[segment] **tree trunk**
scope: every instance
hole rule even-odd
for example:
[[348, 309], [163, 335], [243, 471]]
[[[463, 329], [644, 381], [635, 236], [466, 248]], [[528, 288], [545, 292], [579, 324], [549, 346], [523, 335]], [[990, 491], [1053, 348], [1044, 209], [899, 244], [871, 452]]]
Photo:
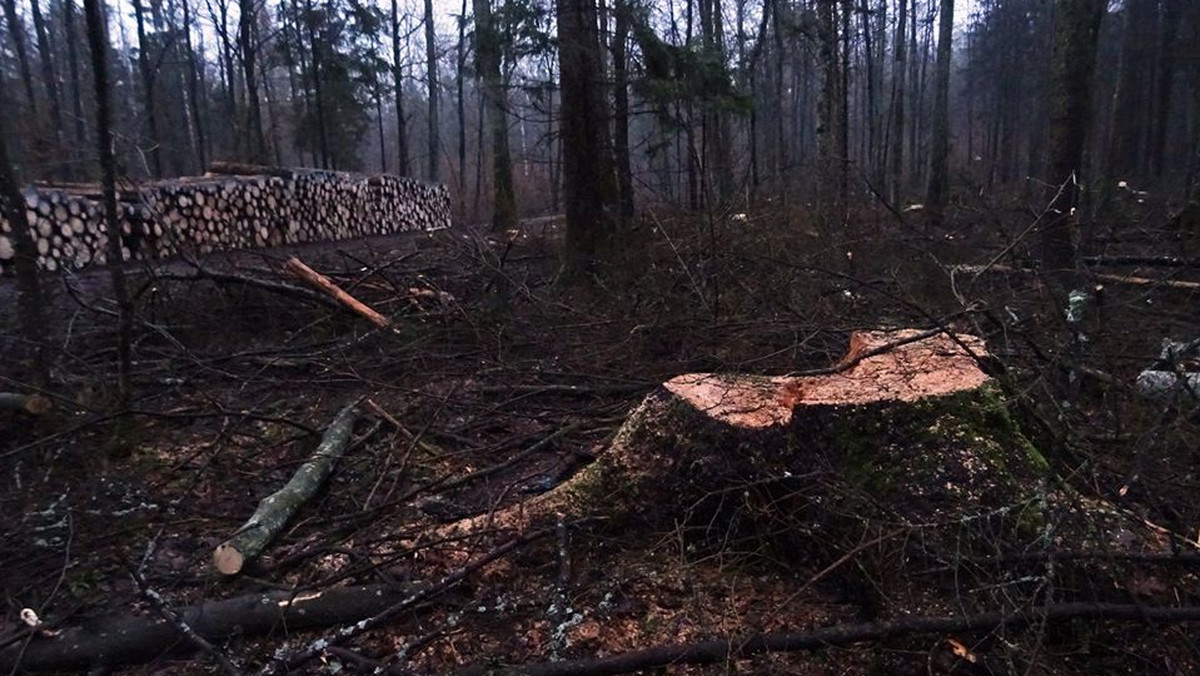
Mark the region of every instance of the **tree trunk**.
[[566, 204], [566, 234], [564, 268], [568, 276], [579, 276], [599, 271], [599, 264], [613, 253], [619, 222], [619, 189], [613, 165], [611, 142], [608, 129], [608, 111], [604, 94], [604, 74], [595, 0], [555, 0], [558, 24], [561, 95], [561, 135], [563, 147], [564, 200]]
[[61, 110], [61, 101], [56, 70], [52, 56], [52, 37], [49, 33], [41, 11], [39, 0], [30, 0], [30, 9], [33, 20], [37, 40], [41, 73], [49, 102], [51, 121], [53, 128], [55, 142], [54, 146], [55, 160], [60, 162], [59, 174], [61, 178], [66, 178], [70, 167], [63, 161], [64, 122]]
[[[17, 308], [22, 333], [34, 350], [34, 374], [40, 386], [46, 381], [46, 348], [49, 328], [45, 312], [45, 295], [37, 267], [38, 253], [28, 219], [26, 202], [21, 192], [21, 180], [8, 148], [11, 131], [6, 116], [0, 115], [0, 208], [12, 231], [8, 236], [0, 235], [0, 256], [13, 259], [18, 293]], [[7, 96], [4, 78], [0, 76], [0, 101]], [[9, 236], [12, 241], [9, 248]]]
[[238, 35], [239, 51], [242, 64], [247, 95], [248, 125], [250, 146], [248, 156], [251, 162], [263, 164], [267, 161], [267, 153], [258, 84], [257, 68], [258, 56], [257, 31], [258, 7], [257, 0], [239, 0], [239, 31]]
[[461, 0], [461, 7], [458, 19], [458, 39], [456, 59], [456, 103], [458, 142], [459, 182], [459, 219], [466, 219], [467, 165], [467, 137], [465, 87], [466, 49], [466, 33], [468, 0]]
[[[126, 284], [123, 267], [122, 240], [115, 190], [116, 179], [113, 143], [111, 104], [107, 54], [107, 38], [101, 0], [84, 0], [88, 39], [91, 55], [97, 110], [98, 151], [101, 168], [105, 214], [107, 229], [106, 257], [119, 315], [118, 371], [118, 394], [120, 407], [128, 410], [131, 400], [130, 371], [131, 367], [132, 303]], [[140, 0], [135, 0], [135, 8], [140, 8]]]
[[440, 128], [438, 71], [436, 38], [432, 0], [425, 0], [424, 5], [425, 12], [424, 25], [426, 44], [428, 92], [428, 174], [430, 182], [438, 182], [440, 174]]
[[842, 81], [839, 52], [837, 4], [840, 0], [818, 0], [818, 25], [821, 71], [821, 87], [818, 105], [817, 151], [822, 174], [820, 192], [830, 212], [837, 215], [837, 221], [841, 221], [840, 214], [845, 205], [841, 204], [839, 199], [845, 179], [842, 160], [839, 154], [842, 139], [840, 106]]
[[193, 48], [191, 35], [192, 29], [192, 19], [190, 7], [190, 0], [181, 0], [184, 24], [183, 29], [186, 55], [188, 59], [187, 76], [187, 84], [189, 91], [189, 104], [194, 125], [195, 141], [198, 156], [197, 161], [201, 173], [207, 169], [205, 122], [200, 113], [200, 106], [199, 102], [201, 89], [200, 75], [203, 65], [199, 61]]
[[151, 65], [149, 57], [149, 43], [145, 27], [144, 9], [141, 0], [132, 0], [135, 16], [138, 39], [138, 65], [142, 82], [144, 99], [143, 104], [147, 122], [149, 151], [153, 176], [158, 177], [163, 176], [155, 95], [155, 72]]
[[488, 126], [491, 135], [493, 174], [493, 213], [491, 227], [495, 233], [516, 227], [519, 218], [513, 179], [508, 133], [506, 89], [501, 68], [502, 52], [502, 38], [496, 25], [489, 0], [474, 0], [477, 68], [481, 78]]
[[941, 0], [935, 81], [935, 93], [928, 187], [926, 201], [926, 207], [934, 224], [940, 224], [946, 204], [947, 193], [949, 148], [949, 94], [954, 12], [954, 0]]
[[622, 223], [627, 227], [632, 223], [635, 210], [629, 141], [629, 109], [627, 59], [627, 45], [630, 27], [629, 13], [631, 9], [627, 0], [617, 0], [614, 7], [615, 20], [612, 50], [614, 80], [614, 150], [620, 194], [620, 202]]
[[1183, 9], [1181, 0], [1163, 0], [1161, 34], [1159, 51], [1160, 55], [1155, 112], [1155, 123], [1152, 128], [1149, 152], [1150, 167], [1155, 177], [1161, 177], [1164, 172], [1168, 133], [1171, 127], [1170, 118], [1175, 70], [1178, 56], [1176, 47], [1180, 21]]
[[[85, 146], [87, 139], [82, 103], [84, 94], [84, 90], [79, 70], [79, 59], [77, 51], [77, 32], [75, 26], [75, 0], [64, 0], [64, 17], [71, 91], [72, 115], [74, 119], [74, 146], [72, 157], [77, 158], [80, 150]], [[82, 172], [77, 168], [73, 173], [76, 177], [83, 176]]]
[[391, 0], [392, 55], [393, 59], [392, 67], [397, 123], [397, 174], [407, 177], [410, 173], [409, 154], [407, 138], [406, 117], [403, 99], [403, 75], [401, 59], [400, 26], [397, 0]]
[[1107, 5], [1106, 0], [1058, 0], [1055, 7], [1055, 36], [1052, 60], [1050, 99], [1051, 103], [1048, 177], [1049, 207], [1039, 234], [1041, 268], [1053, 275], [1073, 270], [1077, 262], [1077, 252], [1071, 230], [1077, 198], [1085, 145], [1090, 121], [1092, 84], [1099, 30]]
[[321, 56], [323, 48], [318, 39], [313, 12], [312, 0], [305, 0], [306, 18], [306, 25], [312, 56], [311, 61], [312, 65], [311, 74], [315, 103], [318, 131], [318, 137], [322, 166], [326, 168], [330, 168], [331, 156], [326, 125], [326, 115], [322, 81], [324, 76], [321, 66]]
[[888, 183], [889, 193], [889, 201], [894, 205], [899, 205], [903, 190], [904, 164], [904, 137], [906, 78], [907, 69], [905, 48], [907, 39], [906, 24], [908, 13], [905, 0], [901, 0], [898, 6], [898, 27], [895, 34], [893, 75], [894, 79], [894, 91], [892, 107], [892, 128], [890, 132], [891, 149], [889, 155], [890, 170]]
[[38, 110], [32, 75], [26, 45], [24, 28], [17, 13], [16, 0], [4, 0], [4, 10], [9, 34], [12, 39], [17, 56], [20, 75], [24, 86], [31, 119], [36, 119]]

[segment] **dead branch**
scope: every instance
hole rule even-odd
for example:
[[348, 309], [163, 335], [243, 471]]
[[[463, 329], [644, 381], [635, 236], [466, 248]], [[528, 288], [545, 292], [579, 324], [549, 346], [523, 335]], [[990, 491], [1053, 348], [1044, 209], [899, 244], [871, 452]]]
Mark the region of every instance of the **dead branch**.
[[[1104, 273], [1091, 273], [1091, 277], [1097, 280], [1135, 286], [1154, 286], [1189, 291], [1200, 290], [1200, 282], [1180, 280], [1160, 279], [1154, 279], [1137, 276], [1119, 275]], [[1029, 268], [1018, 268], [1000, 265], [983, 266], [975, 265], [952, 265], [949, 269], [954, 272], [969, 274], [980, 275], [986, 272], [1005, 273], [1034, 273], [1037, 271]]]
[[223, 575], [236, 575], [242, 570], [246, 562], [257, 557], [278, 534], [299, 508], [317, 492], [348, 445], [354, 424], [358, 417], [357, 401], [342, 409], [327, 429], [315, 452], [297, 471], [284, 487], [263, 499], [250, 519], [231, 537], [216, 548], [213, 554], [213, 564]]
[[283, 268], [300, 279], [317, 288], [380, 328], [387, 328], [392, 323], [389, 319], [347, 293], [331, 280], [306, 265], [296, 257], [290, 257]]
[[1161, 622], [1176, 623], [1200, 620], [1200, 607], [1153, 607], [1133, 604], [1065, 603], [1037, 607], [1019, 611], [1000, 611], [953, 617], [919, 616], [880, 622], [833, 626], [802, 633], [757, 634], [747, 639], [730, 638], [681, 644], [665, 645], [598, 658], [561, 661], [501, 668], [490, 665], [471, 665], [457, 672], [461, 676], [597, 676], [622, 674], [684, 664], [712, 664], [772, 652], [811, 651], [919, 634], [940, 634], [996, 630], [1003, 627], [1012, 628], [1034, 624], [1043, 625], [1078, 619], [1110, 620], [1128, 622]]

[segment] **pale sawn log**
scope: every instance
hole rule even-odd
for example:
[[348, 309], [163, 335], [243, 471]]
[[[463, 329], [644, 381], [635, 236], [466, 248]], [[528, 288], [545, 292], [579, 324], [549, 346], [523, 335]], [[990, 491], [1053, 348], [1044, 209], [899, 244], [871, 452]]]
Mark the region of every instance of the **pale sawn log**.
[[289, 257], [283, 268], [298, 278], [319, 289], [353, 311], [366, 319], [379, 328], [387, 328], [392, 321], [346, 292], [330, 279], [312, 269], [295, 257]]
[[284, 487], [261, 500], [253, 515], [237, 532], [214, 550], [212, 563], [223, 575], [237, 575], [247, 562], [257, 557], [263, 550], [282, 530], [295, 513], [318, 491], [349, 444], [354, 424], [359, 416], [356, 402], [340, 411], [326, 430], [315, 452], [296, 472]]
[[[417, 592], [413, 587], [376, 585], [327, 589], [320, 592], [277, 592], [254, 594], [177, 609], [178, 618], [206, 641], [217, 641], [234, 636], [255, 636], [279, 631], [347, 624], [371, 617]], [[21, 642], [0, 652], [0, 673], [56, 672], [87, 669], [142, 662], [167, 654], [190, 651], [193, 647], [176, 624], [156, 613], [147, 615], [116, 615], [93, 619], [84, 624], [64, 629], [52, 635], [42, 632], [25, 645]]]

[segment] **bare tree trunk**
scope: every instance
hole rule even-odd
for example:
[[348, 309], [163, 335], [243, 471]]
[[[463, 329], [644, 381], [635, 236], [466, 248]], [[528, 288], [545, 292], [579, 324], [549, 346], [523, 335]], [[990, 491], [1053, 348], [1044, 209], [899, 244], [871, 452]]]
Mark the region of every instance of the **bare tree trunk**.
[[406, 117], [403, 99], [403, 76], [401, 58], [400, 29], [398, 7], [397, 0], [391, 0], [392, 55], [393, 59], [392, 67], [397, 121], [397, 171], [399, 175], [406, 176], [410, 174], [409, 155], [407, 138]]
[[[128, 410], [131, 400], [130, 370], [131, 366], [132, 303], [126, 284], [123, 267], [122, 247], [115, 188], [116, 181], [107, 54], [107, 38], [101, 0], [84, 0], [88, 39], [91, 52], [97, 109], [98, 150], [102, 174], [103, 194], [107, 227], [106, 257], [119, 314], [118, 375], [118, 394], [120, 407]], [[140, 8], [140, 0], [135, 0], [135, 7]]]
[[1048, 217], [1040, 232], [1041, 262], [1043, 269], [1053, 274], [1074, 270], [1078, 254], [1073, 240], [1071, 229], [1091, 111], [1090, 102], [1099, 29], [1107, 6], [1106, 0], [1058, 0], [1055, 6], [1055, 37], [1052, 60], [1050, 142], [1048, 181], [1053, 196], [1048, 211]]
[[16, 0], [4, 0], [4, 10], [9, 34], [12, 39], [17, 56], [20, 75], [23, 82], [30, 111], [35, 119], [37, 115], [37, 103], [25, 39], [24, 27], [17, 13]]
[[312, 67], [311, 72], [317, 117], [318, 135], [322, 166], [329, 169], [332, 158], [329, 146], [325, 115], [325, 108], [322, 83], [321, 54], [322, 48], [318, 40], [318, 35], [312, 19], [313, 10], [312, 5], [312, 0], [304, 0], [308, 19], [306, 27], [312, 52]]
[[947, 194], [949, 144], [949, 88], [953, 33], [954, 0], [941, 0], [935, 81], [935, 96], [933, 118], [931, 157], [926, 207], [934, 223], [940, 223], [943, 216]]
[[619, 217], [619, 189], [614, 171], [608, 127], [608, 112], [603, 92], [604, 80], [601, 46], [597, 28], [597, 7], [594, 0], [556, 0], [556, 12], [558, 24], [561, 93], [561, 131], [564, 165], [564, 200], [566, 204], [566, 239], [564, 268], [567, 275], [578, 276], [598, 271], [600, 262], [611, 255], [616, 239]]
[[69, 168], [68, 164], [62, 163], [64, 147], [64, 126], [61, 109], [61, 102], [57, 75], [52, 56], [51, 39], [41, 11], [39, 0], [29, 0], [37, 40], [41, 73], [49, 102], [51, 121], [54, 133], [54, 159], [60, 161], [59, 176], [65, 179]]
[[817, 8], [821, 71], [821, 88], [818, 107], [817, 152], [822, 174], [820, 191], [830, 210], [838, 214], [838, 221], [844, 205], [839, 202], [845, 180], [843, 168], [843, 158], [839, 156], [844, 134], [841, 128], [841, 89], [842, 81], [839, 52], [837, 0], [819, 0]]
[[425, 0], [424, 5], [425, 11], [424, 24], [426, 43], [428, 94], [428, 151], [429, 155], [428, 166], [429, 180], [433, 182], [439, 181], [440, 169], [440, 129], [438, 72], [436, 39], [432, 0]]
[[458, 136], [459, 183], [459, 210], [461, 219], [466, 219], [467, 163], [466, 165], [467, 151], [466, 104], [464, 91], [466, 60], [466, 33], [468, 0], [461, 0], [461, 7], [458, 19], [458, 39], [456, 59], [456, 105]]
[[253, 163], [262, 164], [266, 162], [267, 153], [256, 70], [258, 59], [257, 28], [258, 10], [257, 0], [239, 0], [239, 27], [238, 40], [247, 94], [248, 126], [250, 137], [250, 146], [248, 156]]
[[194, 122], [195, 143], [198, 155], [199, 170], [203, 172], [207, 168], [205, 122], [200, 113], [201, 71], [203, 67], [199, 62], [192, 44], [192, 18], [189, 0], [181, 0], [184, 24], [183, 29], [186, 53], [188, 58], [187, 81], [192, 118]]
[[[34, 374], [40, 386], [46, 383], [46, 348], [49, 328], [44, 309], [44, 293], [37, 267], [38, 253], [27, 216], [26, 204], [20, 188], [21, 182], [8, 148], [8, 141], [11, 131], [5, 117], [0, 114], [0, 206], [0, 210], [11, 228], [12, 251], [4, 253], [12, 255], [18, 293], [18, 315], [22, 332], [25, 338], [34, 349]], [[0, 101], [7, 97], [4, 78], [0, 76]]]
[[621, 218], [626, 227], [632, 222], [635, 210], [629, 142], [629, 109], [627, 59], [627, 45], [630, 27], [629, 7], [628, 0], [616, 0], [614, 8], [615, 18], [614, 34], [612, 46], [614, 81], [614, 150], [620, 194]]
[[502, 231], [516, 227], [519, 218], [514, 187], [508, 133], [506, 89], [501, 69], [501, 36], [496, 26], [489, 0], [474, 0], [477, 69], [481, 77], [488, 125], [492, 143], [493, 185], [493, 213], [491, 226], [493, 231]]
[[[144, 99], [143, 104], [147, 120], [149, 141], [150, 146], [149, 153], [153, 175], [157, 177], [163, 176], [155, 96], [155, 74], [149, 59], [149, 44], [145, 27], [144, 9], [141, 0], [132, 0], [135, 15], [138, 40], [138, 65], [142, 81]], [[110, 126], [109, 135], [112, 130]]]
[[906, 24], [908, 13], [905, 0], [901, 0], [898, 7], [898, 25], [894, 42], [894, 64], [893, 68], [894, 90], [892, 109], [892, 128], [890, 132], [891, 150], [889, 156], [890, 168], [889, 185], [889, 199], [892, 204], [899, 204], [903, 189], [904, 165], [904, 136], [906, 76], [907, 67], [905, 50], [906, 42]]
[[[86, 144], [87, 138], [82, 104], [84, 93], [79, 70], [79, 60], [77, 52], [77, 32], [75, 28], [75, 0], [64, 0], [64, 18], [71, 90], [72, 113], [74, 125], [74, 148], [73, 157], [77, 157], [79, 150]], [[74, 173], [78, 177], [80, 173], [77, 167]]]
[[1183, 8], [1181, 0], [1163, 0], [1160, 45], [1160, 59], [1155, 112], [1155, 123], [1152, 128], [1149, 152], [1150, 168], [1154, 176], [1161, 177], [1164, 173], [1167, 136], [1170, 128], [1170, 117], [1175, 69], [1178, 58], [1177, 49], [1179, 26]]

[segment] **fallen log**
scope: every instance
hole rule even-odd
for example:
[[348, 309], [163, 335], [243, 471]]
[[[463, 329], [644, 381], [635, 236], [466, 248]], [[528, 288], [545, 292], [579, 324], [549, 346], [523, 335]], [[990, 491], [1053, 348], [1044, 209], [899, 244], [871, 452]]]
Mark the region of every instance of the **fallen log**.
[[346, 292], [330, 279], [310, 268], [297, 258], [291, 256], [283, 266], [286, 270], [300, 279], [321, 290], [342, 304], [380, 328], [387, 328], [392, 323], [389, 319], [355, 298]]
[[375, 585], [339, 588], [310, 593], [274, 592], [205, 603], [176, 610], [178, 623], [160, 615], [116, 615], [93, 619], [82, 625], [60, 630], [56, 633], [43, 632], [24, 645], [19, 644], [0, 652], [0, 673], [55, 672], [96, 668], [147, 661], [166, 654], [189, 651], [194, 645], [178, 626], [185, 623], [198, 637], [211, 642], [235, 636], [256, 636], [279, 631], [328, 626], [355, 622], [364, 617], [371, 617], [417, 592], [413, 587]]
[[1078, 619], [1108, 620], [1141, 623], [1174, 623], [1200, 621], [1200, 607], [1155, 607], [1138, 604], [1064, 603], [1036, 607], [1023, 611], [996, 611], [956, 617], [916, 616], [887, 621], [826, 627], [802, 633], [757, 634], [746, 638], [733, 637], [684, 644], [664, 645], [597, 658], [569, 660], [515, 666], [473, 665], [457, 670], [458, 676], [609, 676], [658, 669], [676, 665], [717, 664], [770, 652], [814, 651], [919, 634], [943, 635], [965, 632], [993, 631], [1000, 628], [1017, 628], [1030, 625], [1050, 625]]
[[33, 415], [39, 415], [49, 412], [53, 407], [51, 399], [37, 393], [28, 395], [16, 393], [0, 392], [0, 410], [8, 410], [19, 411]]
[[279, 533], [292, 517], [317, 491], [331, 472], [334, 465], [344, 452], [350, 440], [353, 427], [359, 415], [356, 402], [342, 409], [326, 430], [315, 452], [297, 471], [284, 487], [261, 500], [254, 514], [236, 533], [217, 547], [213, 554], [213, 564], [223, 575], [237, 575], [247, 562], [256, 558]]

